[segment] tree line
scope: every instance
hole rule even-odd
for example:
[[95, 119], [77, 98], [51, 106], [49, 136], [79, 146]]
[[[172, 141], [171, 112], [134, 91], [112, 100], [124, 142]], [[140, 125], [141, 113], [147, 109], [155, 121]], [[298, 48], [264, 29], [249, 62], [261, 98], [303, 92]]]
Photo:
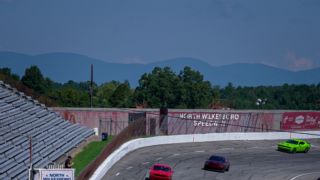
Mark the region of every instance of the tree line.
[[[170, 67], [155, 67], [150, 73], [145, 73], [141, 76], [137, 87], [131, 87], [128, 81], [121, 82], [117, 81], [107, 82], [99, 85], [93, 82], [93, 107], [103, 107], [132, 108], [136, 107], [151, 108], [158, 108], [162, 107], [186, 109], [204, 108], [217, 109], [225, 108], [236, 109], [283, 109], [320, 110], [320, 84], [305, 85], [285, 84], [281, 86], [263, 86], [251, 87], [241, 86], [235, 87], [230, 83], [224, 87], [216, 86], [205, 80], [202, 74], [198, 71], [186, 66], [179, 73], [175, 73]], [[35, 98], [49, 106], [76, 107], [90, 107], [90, 81], [82, 82], [75, 82], [71, 80], [65, 83], [59, 83], [55, 82], [49, 78], [43, 76], [40, 70], [37, 66], [31, 66], [25, 70], [24, 74], [21, 78], [17, 75], [11, 72], [10, 68], [0, 68], [0, 79], [21, 91]]]

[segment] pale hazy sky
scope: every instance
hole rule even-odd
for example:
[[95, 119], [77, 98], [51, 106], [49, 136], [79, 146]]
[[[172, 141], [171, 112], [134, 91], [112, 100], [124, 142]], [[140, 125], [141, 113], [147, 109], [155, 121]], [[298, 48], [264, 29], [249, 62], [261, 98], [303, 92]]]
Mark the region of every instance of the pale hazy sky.
[[240, 62], [257, 63], [262, 63], [282, 68], [294, 70], [308, 69], [320, 66], [320, 1], [316, 0], [0, 0], [0, 51], [10, 51], [29, 54], [37, 54], [53, 52], [69, 52], [81, 54], [111, 62], [130, 63], [146, 63], [178, 57], [191, 57], [201, 59], [213, 65], [221, 65]]

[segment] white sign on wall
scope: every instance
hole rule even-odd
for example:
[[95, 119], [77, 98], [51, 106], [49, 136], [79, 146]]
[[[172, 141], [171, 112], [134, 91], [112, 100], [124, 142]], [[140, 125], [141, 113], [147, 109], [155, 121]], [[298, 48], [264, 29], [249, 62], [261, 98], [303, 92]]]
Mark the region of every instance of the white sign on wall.
[[180, 113], [178, 118], [185, 119], [202, 120], [239, 120], [240, 118], [240, 114], [236, 113]]
[[39, 180], [75, 180], [74, 175], [74, 169], [39, 169], [39, 173], [40, 177]]

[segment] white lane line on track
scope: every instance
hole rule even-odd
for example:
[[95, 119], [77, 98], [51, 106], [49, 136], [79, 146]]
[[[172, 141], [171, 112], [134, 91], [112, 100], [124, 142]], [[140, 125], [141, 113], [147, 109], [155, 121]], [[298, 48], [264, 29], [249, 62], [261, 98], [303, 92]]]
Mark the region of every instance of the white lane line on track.
[[141, 163], [144, 165], [151, 163], [149, 162], [143, 162], [145, 163]]
[[259, 149], [260, 147], [255, 146], [253, 147], [247, 149]]
[[194, 152], [198, 153], [202, 153], [206, 151], [203, 150], [199, 150]]
[[129, 170], [133, 168], [134, 167], [130, 166], [125, 169]]
[[175, 154], [171, 155], [173, 156], [179, 156], [181, 154], [177, 153]]
[[320, 172], [312, 172], [310, 173], [306, 173], [298, 175], [290, 179], [290, 180], [294, 180], [300, 177], [307, 175], [313, 174], [320, 173]]
[[120, 172], [116, 173], [116, 176], [119, 176], [120, 174]]
[[155, 160], [158, 161], [162, 159], [162, 157], [160, 157]]
[[311, 149], [313, 147], [318, 148], [320, 147], [312, 144], [311, 145]]

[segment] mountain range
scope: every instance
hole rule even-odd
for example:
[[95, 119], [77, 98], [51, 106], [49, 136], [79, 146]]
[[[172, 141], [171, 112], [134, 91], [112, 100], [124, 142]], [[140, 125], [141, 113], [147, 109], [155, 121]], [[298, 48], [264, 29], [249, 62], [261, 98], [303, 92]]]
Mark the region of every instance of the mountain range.
[[94, 81], [99, 84], [115, 80], [122, 82], [127, 79], [133, 87], [137, 86], [139, 78], [145, 73], [150, 73], [154, 67], [162, 67], [169, 66], [174, 72], [179, 73], [186, 66], [188, 66], [204, 75], [204, 79], [210, 81], [214, 85], [225, 86], [230, 82], [235, 86], [256, 86], [283, 85], [284, 83], [293, 84], [319, 84], [320, 68], [295, 72], [269, 66], [262, 64], [255, 64], [241, 63], [219, 66], [213, 66], [201, 60], [187, 57], [183, 58], [177, 58], [146, 64], [124, 64], [108, 62], [82, 55], [70, 53], [50, 53], [38, 55], [31, 55], [9, 52], [0, 52], [0, 68], [8, 67], [15, 73], [21, 76], [24, 74], [25, 69], [33, 65], [37, 65], [44, 76], [61, 83], [71, 80], [78, 82], [82, 81], [86, 81], [90, 79], [90, 65], [94, 64]]

